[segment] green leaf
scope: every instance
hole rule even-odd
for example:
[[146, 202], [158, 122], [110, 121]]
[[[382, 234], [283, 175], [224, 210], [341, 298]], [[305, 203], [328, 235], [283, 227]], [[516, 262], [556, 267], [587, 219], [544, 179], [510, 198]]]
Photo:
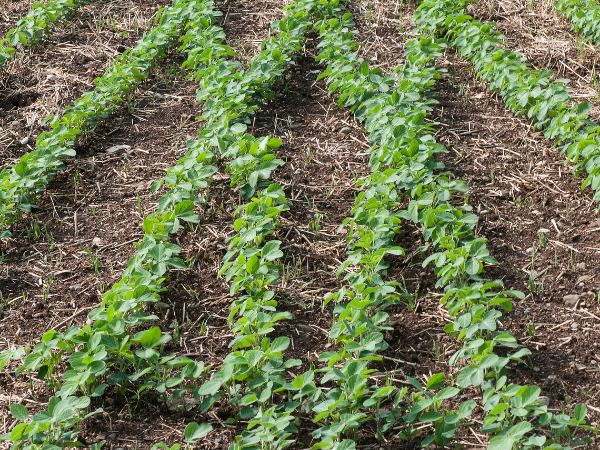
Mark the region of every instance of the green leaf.
[[490, 441], [488, 448], [488, 450], [512, 450], [513, 446], [516, 441], [513, 437], [509, 436], [494, 436]]
[[260, 266], [260, 262], [259, 258], [255, 255], [256, 256], [253, 256], [247, 261], [246, 266], [246, 271], [251, 274], [253, 274], [258, 270]]
[[419, 417], [420, 422], [434, 422], [444, 417], [443, 416], [443, 415], [439, 413], [432, 411], [424, 414]]
[[[577, 421], [580, 422], [584, 420], [587, 413], [587, 408], [585, 404], [581, 403], [578, 403], [574, 410], [574, 416]], [[11, 413], [12, 411], [12, 406], [11, 408]]]
[[170, 335], [162, 335], [162, 330], [157, 326], [143, 332], [140, 342], [144, 348], [149, 349], [163, 344], [164, 343], [168, 342], [172, 339]]
[[195, 422], [190, 422], [186, 427], [184, 431], [185, 441], [188, 442], [193, 442], [198, 439], [200, 439], [206, 436], [212, 430], [212, 426], [208, 423], [204, 423], [200, 425]]
[[23, 421], [27, 421], [29, 417], [28, 409], [24, 406], [20, 404], [15, 403], [10, 406], [10, 410], [12, 415], [17, 419]]
[[441, 374], [436, 374], [430, 377], [430, 378], [427, 383], [426, 388], [426, 389], [437, 390], [443, 387], [445, 380], [445, 374], [443, 373], [439, 373]]
[[274, 353], [284, 351], [288, 348], [290, 344], [290, 339], [287, 337], [283, 336], [277, 338], [272, 342], [270, 351]]
[[211, 380], [206, 382], [199, 387], [196, 392], [200, 395], [209, 395], [214, 396], [219, 390], [221, 388], [222, 382], [218, 380]]
[[279, 249], [280, 241], [270, 241], [266, 243], [262, 250], [262, 255], [267, 261], [271, 261], [275, 259], [279, 258], [283, 256], [283, 252]]
[[368, 63], [364, 62], [360, 65], [360, 71], [362, 75], [366, 77], [367, 76], [369, 75], [369, 67]]

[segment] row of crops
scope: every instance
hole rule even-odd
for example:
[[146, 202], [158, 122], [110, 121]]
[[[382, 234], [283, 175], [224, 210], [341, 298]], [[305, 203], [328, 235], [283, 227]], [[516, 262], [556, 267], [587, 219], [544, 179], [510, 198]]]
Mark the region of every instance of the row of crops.
[[[36, 149], [0, 173], [0, 238], [10, 238], [12, 226], [35, 208], [36, 200], [75, 151], [76, 140], [114, 112], [172, 47], [187, 57], [183, 66], [198, 84], [197, 99], [202, 106], [203, 126], [195, 140], [188, 141], [186, 155], [151, 185], [155, 194], [162, 192], [157, 209], [143, 220], [144, 236], [118, 282], [103, 294], [102, 302], [89, 313], [90, 325], [45, 333], [38, 344], [0, 353], [0, 369], [19, 365], [15, 373], [29, 380], [41, 380], [53, 394], [47, 409], [31, 416], [25, 405], [13, 404], [10, 411], [19, 422], [3, 439], [12, 441], [12, 448], [51, 450], [76, 445], [81, 422], [102, 410], [90, 410], [91, 399], [113, 386], [123, 393], [134, 389], [137, 398], [152, 391], [165, 398], [192, 394], [204, 414], [224, 399], [233, 409], [231, 424], [246, 420], [248, 425], [229, 449], [281, 449], [294, 443], [302, 410], [310, 415], [315, 424], [313, 449], [354, 450], [357, 433], [365, 422], [375, 421], [378, 440], [393, 433], [406, 441], [422, 436], [422, 444], [450, 445], [463, 427], [472, 427], [476, 401], [463, 399], [476, 388], [485, 416], [479, 430], [489, 436], [489, 449], [537, 448], [560, 449], [588, 442], [585, 404], [579, 404], [570, 413], [553, 414], [542, 401], [540, 387], [513, 385], [508, 365], [530, 354], [511, 333], [497, 328], [500, 317], [512, 309], [512, 299], [525, 297], [520, 291], [503, 290], [502, 282], [484, 278], [484, 264], [497, 264], [487, 248], [487, 240], [474, 234], [478, 219], [466, 202], [467, 184], [444, 171], [436, 156], [447, 150], [435, 141], [430, 115], [435, 84], [443, 71], [434, 62], [451, 46], [473, 63], [478, 77], [499, 93], [511, 110], [532, 120], [587, 177], [583, 187], [591, 186], [600, 200], [600, 127], [588, 119], [589, 103], [574, 104], [565, 80], [556, 79], [550, 70], [532, 70], [520, 53], [504, 50], [500, 33], [489, 23], [482, 23], [464, 13], [469, 1], [424, 0], [414, 16], [421, 35], [405, 44], [405, 63], [387, 74], [358, 58], [355, 24], [339, 0], [294, 0], [285, 10], [284, 18], [271, 24], [275, 36], [262, 43], [261, 52], [242, 69], [216, 20], [222, 14], [210, 0], [176, 0], [157, 15], [157, 26], [134, 47], [116, 59], [92, 90], [63, 112], [45, 119], [52, 129], [37, 138]], [[289, 209], [284, 187], [270, 181], [275, 170], [286, 163], [276, 157], [281, 139], [248, 134], [249, 123], [305, 43], [309, 32], [319, 34], [318, 61], [326, 68], [321, 75], [342, 107], [349, 108], [370, 135], [370, 176], [355, 183], [358, 190], [352, 214], [342, 225], [348, 229], [346, 260], [337, 268], [343, 287], [326, 301], [336, 303], [329, 337], [338, 349], [319, 355], [319, 366], [291, 378], [288, 369], [302, 365], [301, 360], [286, 358], [290, 337], [270, 338], [279, 322], [291, 319], [291, 313], [279, 311], [274, 289], [280, 281], [282, 244], [272, 236], [280, 225], [279, 217]], [[180, 247], [170, 241], [179, 230], [202, 223], [194, 208], [206, 203], [205, 191], [217, 170], [215, 160], [220, 160], [231, 175], [231, 187], [246, 203], [239, 206], [220, 273], [230, 285], [231, 306], [228, 321], [233, 338], [221, 367], [210, 367], [202, 361], [163, 352], [163, 346], [173, 338], [152, 323], [160, 318], [148, 312], [148, 305], [159, 301], [170, 268], [185, 269]], [[424, 266], [433, 265], [444, 306], [454, 321], [444, 328], [462, 347], [449, 359], [453, 374], [433, 374], [424, 385], [409, 377], [411, 388], [371, 384], [372, 365], [388, 347], [383, 334], [391, 329], [385, 308], [407, 296], [400, 281], [388, 278], [389, 259], [405, 253], [394, 241], [404, 219], [422, 231]], [[37, 4], [1, 44], [0, 68], [20, 45], [35, 44], [85, 2], [60, 0]], [[560, 0], [556, 6], [586, 38], [598, 40], [597, 7], [594, 2]], [[211, 425], [192, 422], [185, 429], [185, 442], [194, 443], [212, 431]], [[423, 432], [423, 424], [432, 424], [433, 434]], [[92, 445], [93, 450], [101, 449], [103, 441]]]

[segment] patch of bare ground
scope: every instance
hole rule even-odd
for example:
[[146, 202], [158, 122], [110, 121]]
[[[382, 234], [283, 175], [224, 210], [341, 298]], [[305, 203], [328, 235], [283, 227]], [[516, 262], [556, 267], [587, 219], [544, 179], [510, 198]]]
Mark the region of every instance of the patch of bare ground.
[[227, 36], [227, 44], [238, 54], [233, 58], [245, 66], [255, 56], [262, 51], [262, 42], [270, 38], [272, 34], [271, 23], [276, 20], [282, 19], [284, 15], [283, 8], [291, 2], [287, 0], [255, 0], [248, 2], [240, 2], [236, 0], [227, 0], [216, 3], [223, 14], [220, 24]]
[[441, 158], [447, 169], [470, 184], [469, 201], [480, 218], [477, 234], [489, 239], [488, 248], [501, 265], [486, 267], [488, 277], [502, 279], [507, 288], [520, 290], [526, 294], [525, 300], [514, 302], [516, 308], [502, 320], [500, 327], [510, 331], [534, 353], [526, 364], [515, 365], [510, 372], [510, 381], [521, 384], [537, 384], [550, 399], [550, 408], [555, 411], [565, 406], [565, 393], [569, 394], [571, 403], [584, 402], [590, 407], [593, 420], [598, 421], [598, 406], [593, 398], [599, 389], [597, 346], [600, 310], [595, 294], [599, 289], [600, 250], [596, 244], [600, 226], [594, 215], [595, 206], [588, 191], [580, 191], [582, 179], [573, 177], [570, 167], [563, 167], [563, 159], [538, 132], [532, 132], [530, 124], [505, 109], [502, 101], [484, 87], [473, 82], [474, 75], [468, 63], [449, 55], [437, 62], [448, 70], [436, 87], [440, 102], [435, 108], [432, 119], [440, 123], [436, 137], [450, 151]]
[[504, 0], [500, 1], [486, 0], [469, 5], [468, 12], [483, 21], [492, 21], [497, 24], [496, 28], [506, 36], [505, 49], [517, 51], [526, 57], [533, 68], [553, 70], [556, 78], [566, 78], [571, 80], [567, 87], [572, 89], [571, 97], [577, 102], [588, 101], [594, 106], [589, 116], [593, 121], [600, 120], [600, 87], [598, 83], [598, 67], [600, 67], [600, 54], [597, 46], [590, 42], [585, 42], [577, 32], [571, 30], [572, 23], [560, 16], [554, 6], [555, 1], [547, 0], [536, 1], [526, 0]]
[[347, 7], [349, 12], [353, 13], [353, 19], [359, 32], [354, 38], [359, 42], [364, 44], [358, 52], [359, 56], [367, 60], [372, 68], [379, 67], [387, 74], [404, 61], [404, 50], [403, 43], [412, 37], [413, 26], [411, 22], [415, 7], [413, 3], [400, 0], [396, 2], [355, 0], [350, 2]]
[[60, 113], [84, 92], [94, 90], [94, 79], [101, 76], [111, 64], [113, 60], [127, 48], [134, 46], [144, 33], [154, 26], [153, 20], [158, 9], [165, 5], [164, 0], [152, 0], [141, 2], [137, 0], [123, 1], [99, 1], [93, 2], [77, 11], [68, 22], [47, 39], [25, 52], [19, 51], [7, 63], [0, 74], [0, 169], [16, 162], [25, 153], [33, 149], [38, 135], [45, 129], [40, 125], [40, 121], [50, 115]]

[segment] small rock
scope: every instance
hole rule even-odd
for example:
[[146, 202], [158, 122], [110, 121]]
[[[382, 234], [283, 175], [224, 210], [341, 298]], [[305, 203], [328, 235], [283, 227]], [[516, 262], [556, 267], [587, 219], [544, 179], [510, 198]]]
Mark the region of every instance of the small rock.
[[109, 435], [109, 439], [115, 439], [117, 435], [117, 433], [112, 433]]
[[117, 145], [111, 147], [106, 150], [106, 153], [112, 154], [122, 150], [126, 150], [132, 147], [128, 145]]
[[580, 327], [579, 326], [578, 322], [574, 322], [571, 324], [571, 328], [574, 330], [576, 330]]
[[95, 237], [92, 242], [93, 246], [98, 247], [101, 245], [102, 241], [102, 239], [98, 237]]
[[327, 293], [323, 296], [324, 301], [325, 300], [326, 300], [330, 298], [330, 297], [334, 295], [332, 292], [329, 292]]
[[575, 234], [574, 236], [573, 234], [572, 241], [574, 242], [578, 241], [580, 239], [581, 235], [582, 234]]
[[576, 269], [579, 270], [584, 270], [586, 269], [586, 265], [583, 261], [582, 263], [578, 263], [576, 266]]
[[550, 375], [549, 374], [548, 379], [552, 380], [557, 378], [556, 375]]
[[427, 272], [422, 272], [418, 275], [422, 277], [423, 277], [427, 275]]
[[51, 75], [48, 76], [47, 79], [52, 82], [56, 81], [56, 76], [51, 74]]
[[325, 348], [329, 348], [333, 345], [331, 343], [327, 343], [326, 345], [325, 343]]
[[173, 394], [168, 394], [168, 397], [166, 403], [167, 408], [171, 411], [178, 411], [183, 410], [190, 411], [194, 406], [192, 402], [188, 400], [182, 395], [177, 398], [173, 398]]
[[352, 130], [350, 127], [345, 127], [340, 130], [341, 135], [342, 134], [350, 134]]
[[550, 230], [545, 228], [541, 228], [537, 231], [544, 233], [549, 233], [550, 231]]
[[486, 209], [485, 209], [481, 211], [480, 210], [480, 214], [485, 215], [483, 214], [487, 214], [490, 212]]
[[565, 285], [559, 285], [559, 289], [564, 290], [565, 289]]
[[544, 406], [548, 406], [550, 402], [549, 397], [544, 396], [540, 396], [539, 398], [540, 402], [536, 405], [540, 407]]
[[533, 251], [533, 247], [531, 247], [527, 249], [526, 252], [528, 253], [532, 253]]
[[107, 436], [103, 433], [99, 433], [96, 437], [101, 440], [104, 440], [106, 437]]
[[22, 145], [25, 145], [29, 143], [29, 137], [26, 137], [24, 138], [20, 141]]
[[[585, 275], [581, 276], [577, 279], [576, 284], [582, 284], [583, 282], [588, 280], [592, 278], [592, 276], [590, 275]], [[577, 270], [585, 270], [583, 269], [577, 268], [579, 269]]]
[[541, 370], [537, 367], [534, 367], [534, 372], [538, 372]]
[[597, 361], [595, 360], [591, 360], [590, 363], [592, 365], [596, 365], [597, 363]]
[[583, 364], [579, 364], [577, 363], [573, 366], [579, 371], [584, 371], [586, 368], [587, 367]]
[[569, 295], [567, 295], [563, 297], [563, 301], [567, 307], [574, 307], [576, 304], [579, 298], [579, 295], [573, 294]]
[[218, 438], [216, 438], [215, 441], [216, 444], [221, 444], [223, 442], [222, 439]]

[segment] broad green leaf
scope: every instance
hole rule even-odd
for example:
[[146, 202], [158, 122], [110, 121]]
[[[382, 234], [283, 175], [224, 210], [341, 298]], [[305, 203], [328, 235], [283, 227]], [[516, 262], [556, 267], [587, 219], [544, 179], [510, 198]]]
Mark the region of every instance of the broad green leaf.
[[24, 406], [20, 404], [15, 403], [10, 406], [10, 409], [12, 416], [21, 421], [27, 421], [29, 417], [28, 409]]
[[253, 274], [258, 270], [260, 266], [260, 262], [259, 258], [255, 255], [248, 260], [246, 264], [246, 271], [251, 274]]
[[200, 439], [206, 436], [212, 430], [212, 426], [208, 423], [204, 423], [200, 425], [195, 422], [191, 422], [185, 427], [184, 434], [186, 442], [193, 442], [198, 439]]

